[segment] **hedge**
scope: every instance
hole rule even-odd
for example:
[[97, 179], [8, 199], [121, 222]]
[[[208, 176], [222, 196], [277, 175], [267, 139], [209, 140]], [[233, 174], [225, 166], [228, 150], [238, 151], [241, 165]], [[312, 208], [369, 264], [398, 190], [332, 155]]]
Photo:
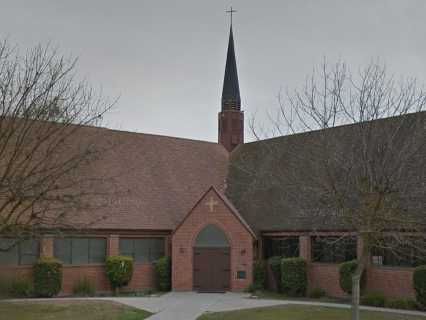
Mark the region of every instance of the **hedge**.
[[107, 277], [108, 278], [112, 288], [115, 290], [127, 285], [130, 281], [132, 277], [133, 273], [133, 258], [126, 256], [109, 256], [106, 260], [106, 265], [105, 265]]
[[255, 260], [253, 264], [253, 289], [256, 290], [260, 290], [264, 289], [265, 285], [266, 277], [266, 265], [264, 261], [262, 260]]
[[56, 259], [52, 258], [40, 258], [33, 266], [33, 270], [34, 292], [36, 296], [41, 297], [52, 297], [56, 295], [60, 292], [62, 284], [62, 262]]
[[155, 269], [156, 281], [157, 289], [160, 291], [170, 291], [171, 287], [171, 262], [169, 257], [165, 256], [155, 261]]
[[[340, 263], [339, 270], [339, 283], [341, 288], [344, 292], [348, 294], [352, 294], [352, 279], [353, 275], [355, 272], [358, 265], [358, 262], [355, 260], [351, 260], [353, 261], [348, 261], [341, 264]], [[365, 285], [365, 272], [363, 272], [360, 282], [360, 287], [361, 291], [362, 291]]]
[[305, 296], [307, 288], [307, 265], [305, 260], [300, 257], [295, 258], [285, 258], [281, 260], [281, 289], [283, 293], [289, 296], [298, 297]]
[[425, 265], [415, 268], [413, 275], [413, 284], [415, 292], [417, 302], [424, 308], [426, 307], [426, 265]]

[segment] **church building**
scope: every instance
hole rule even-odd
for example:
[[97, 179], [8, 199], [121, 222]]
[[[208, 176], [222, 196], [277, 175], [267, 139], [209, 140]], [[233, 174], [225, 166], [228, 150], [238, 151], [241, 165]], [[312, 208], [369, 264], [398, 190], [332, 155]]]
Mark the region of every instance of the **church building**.
[[[340, 227], [324, 226], [309, 219], [296, 219], [289, 206], [273, 207], [274, 195], [267, 190], [248, 200], [245, 195], [249, 184], [249, 178], [243, 175], [238, 165], [250, 161], [256, 166], [264, 166], [259, 151], [269, 140], [244, 143], [244, 113], [242, 109], [232, 26], [230, 29], [220, 110], [218, 114], [218, 143], [122, 131], [96, 127], [83, 127], [78, 139], [96, 139], [97, 143], [107, 151], [82, 174], [115, 177], [114, 184], [120, 192], [112, 194], [107, 206], [99, 210], [99, 219], [93, 219], [97, 215], [88, 215], [83, 212], [76, 213], [73, 219], [80, 222], [90, 222], [89, 230], [79, 234], [64, 230], [63, 235], [47, 235], [27, 248], [19, 246], [11, 253], [0, 253], [0, 268], [24, 275], [31, 275], [31, 264], [39, 257], [56, 257], [64, 263], [62, 294], [70, 294], [75, 283], [83, 276], [88, 277], [100, 292], [111, 290], [105, 274], [104, 260], [109, 255], [128, 255], [134, 258], [134, 273], [128, 288], [133, 289], [151, 288], [155, 286], [153, 261], [165, 255], [171, 256], [172, 290], [208, 292], [243, 291], [251, 285], [253, 276], [253, 263], [255, 259], [266, 259], [272, 256], [303, 257], [308, 264], [308, 287], [322, 288], [331, 296], [341, 297], [346, 295], [339, 287], [338, 263], [356, 258], [362, 244], [354, 236], [341, 248], [330, 248], [327, 255], [320, 254], [323, 243], [319, 239], [351, 235], [351, 231]], [[413, 266], [410, 261], [395, 261], [384, 253], [381, 259], [371, 262], [367, 269], [367, 288], [382, 291], [388, 296], [403, 297], [414, 297], [412, 282]], [[304, 142], [305, 137], [311, 137], [317, 133], [305, 133], [277, 138], [285, 145]]]

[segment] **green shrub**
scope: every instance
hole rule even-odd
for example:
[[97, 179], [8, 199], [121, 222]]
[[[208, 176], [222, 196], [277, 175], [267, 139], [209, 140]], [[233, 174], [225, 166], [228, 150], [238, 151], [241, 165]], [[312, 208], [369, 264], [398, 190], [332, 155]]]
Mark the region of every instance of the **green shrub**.
[[415, 300], [414, 299], [406, 298], [398, 298], [396, 299], [390, 299], [386, 301], [385, 306], [388, 308], [399, 309], [412, 310], [416, 310], [417, 308], [417, 304]]
[[281, 288], [282, 292], [290, 296], [298, 297], [305, 296], [307, 287], [307, 268], [306, 261], [302, 258], [299, 257], [295, 258], [286, 258], [281, 260]]
[[112, 288], [116, 290], [122, 287], [127, 285], [130, 281], [132, 277], [133, 273], [133, 260], [131, 257], [123, 256], [109, 256], [106, 260], [106, 273]]
[[274, 257], [270, 257], [267, 262], [270, 268], [274, 279], [277, 286], [276, 285], [278, 293], [280, 291], [281, 275], [281, 257], [279, 256], [272, 256]]
[[426, 266], [419, 266], [414, 270], [413, 277], [413, 284], [416, 296], [416, 299], [419, 304], [424, 308], [426, 307]]
[[9, 279], [5, 277], [0, 277], [0, 298], [27, 298], [32, 296], [34, 291], [33, 286], [32, 280], [28, 278], [11, 278]]
[[73, 288], [73, 295], [80, 296], [88, 297], [93, 296], [95, 295], [96, 291], [94, 283], [89, 279], [86, 277], [82, 277], [74, 283]]
[[378, 307], [384, 307], [386, 303], [386, 299], [383, 293], [384, 292], [376, 291], [372, 291], [367, 293], [361, 297], [361, 304], [364, 305]]
[[32, 296], [34, 291], [33, 284], [32, 280], [28, 278], [14, 278], [9, 282], [8, 286], [8, 290], [7, 294], [9, 297], [18, 298], [27, 298]]
[[37, 296], [42, 297], [51, 297], [56, 295], [60, 292], [62, 283], [62, 264], [60, 261], [53, 258], [40, 258], [33, 266], [34, 292]]
[[264, 261], [262, 260], [255, 260], [253, 264], [253, 289], [256, 290], [263, 290], [265, 286], [266, 278], [266, 266]]
[[[340, 263], [339, 270], [339, 283], [342, 290], [348, 294], [352, 294], [352, 279], [353, 275], [355, 272], [358, 265], [358, 262], [355, 260], [351, 260], [353, 261], [348, 261], [341, 264]], [[364, 272], [361, 278], [360, 285], [361, 291], [362, 291], [365, 285], [365, 272]]]
[[160, 258], [155, 262], [155, 269], [156, 281], [157, 289], [160, 291], [170, 291], [171, 287], [171, 262], [169, 257], [165, 256]]
[[314, 299], [318, 299], [323, 297], [326, 296], [326, 291], [322, 288], [318, 288], [319, 287], [315, 288], [311, 288], [313, 289], [309, 290], [308, 297]]

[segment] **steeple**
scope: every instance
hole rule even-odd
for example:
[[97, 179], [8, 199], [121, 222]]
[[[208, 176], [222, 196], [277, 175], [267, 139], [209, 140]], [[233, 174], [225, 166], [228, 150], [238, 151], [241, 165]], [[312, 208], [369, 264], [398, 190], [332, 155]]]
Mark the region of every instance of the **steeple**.
[[222, 111], [227, 110], [240, 110], [241, 106], [241, 103], [239, 87], [238, 76], [236, 62], [234, 45], [232, 25], [231, 23], [229, 38], [225, 71], [223, 86], [222, 95]]
[[241, 110], [241, 102], [237, 69], [234, 44], [232, 22], [232, 14], [236, 11], [231, 8], [228, 12], [231, 17], [231, 21], [227, 54], [221, 102], [221, 111], [218, 116], [219, 124], [219, 143], [221, 144], [230, 152], [236, 147], [244, 142], [244, 114]]

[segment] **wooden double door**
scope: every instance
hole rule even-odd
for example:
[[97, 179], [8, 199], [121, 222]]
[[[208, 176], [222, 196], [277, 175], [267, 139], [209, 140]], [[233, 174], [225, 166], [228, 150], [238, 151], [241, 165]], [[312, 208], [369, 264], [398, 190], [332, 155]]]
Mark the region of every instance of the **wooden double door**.
[[193, 267], [193, 286], [195, 291], [202, 292], [224, 292], [230, 289], [230, 251], [228, 247], [226, 248], [194, 248]]

